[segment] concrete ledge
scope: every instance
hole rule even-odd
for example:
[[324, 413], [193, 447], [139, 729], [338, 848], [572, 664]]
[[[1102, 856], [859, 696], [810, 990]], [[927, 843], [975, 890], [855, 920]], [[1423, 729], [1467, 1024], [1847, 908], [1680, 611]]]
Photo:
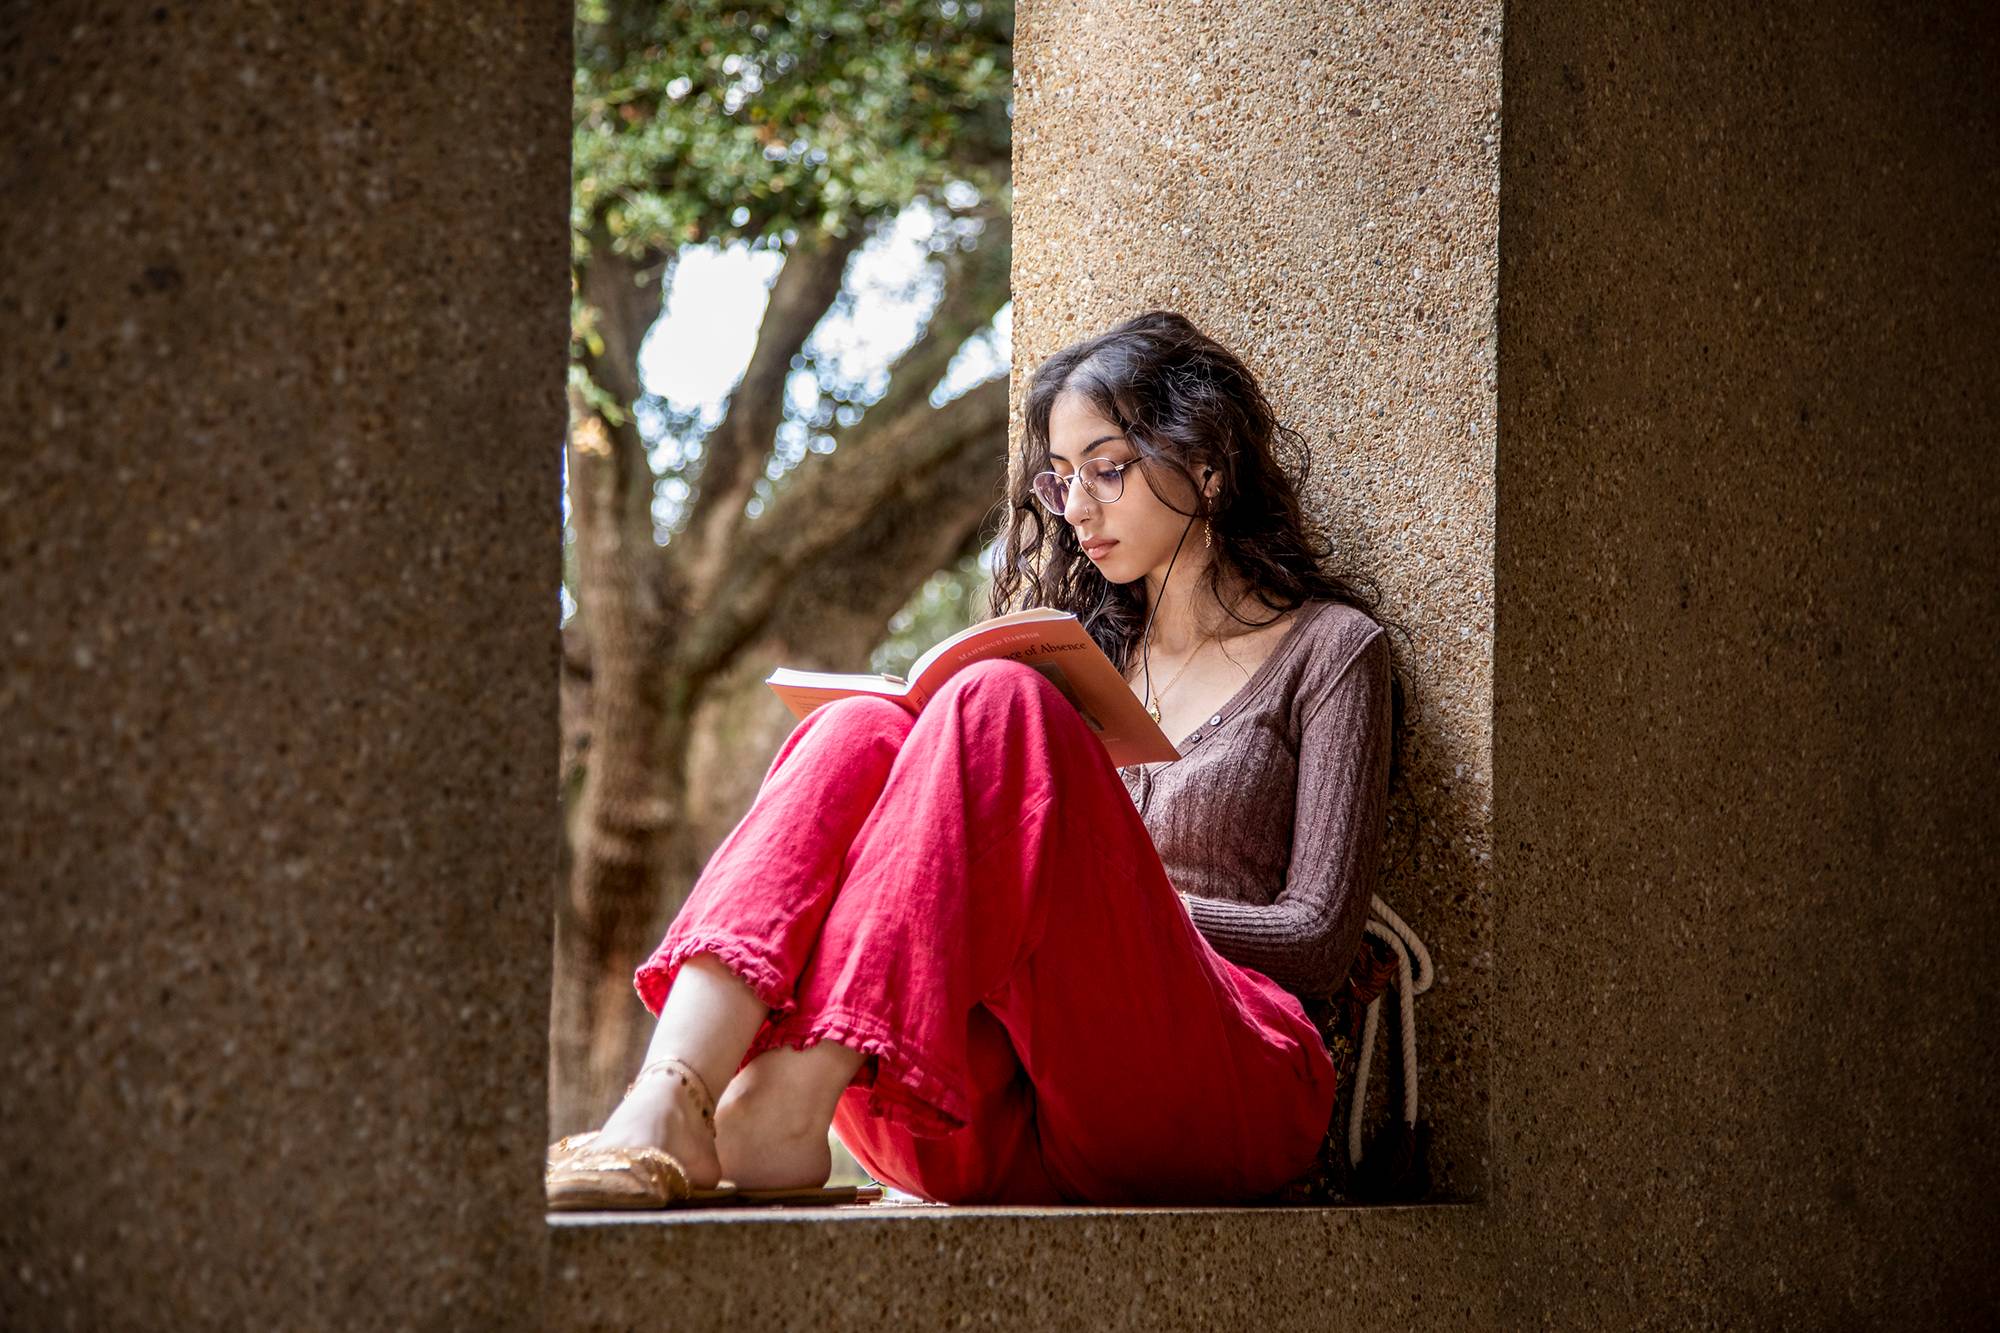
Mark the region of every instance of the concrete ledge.
[[820, 1208], [549, 1215], [548, 1325], [564, 1329], [700, 1326], [715, 1328], [858, 1327], [1096, 1329], [1196, 1328], [1325, 1329], [1343, 1324], [1418, 1328], [1491, 1323], [1490, 1286], [1466, 1280], [1470, 1264], [1492, 1273], [1486, 1204], [1321, 1208], [1005, 1207], [874, 1204]]
[[776, 1223], [914, 1217], [933, 1219], [979, 1217], [1091, 1218], [1172, 1215], [1264, 1217], [1272, 1215], [1369, 1214], [1450, 1209], [1484, 1209], [1480, 1203], [1426, 1203], [1402, 1205], [1317, 1207], [1301, 1206], [1257, 1207], [1208, 1207], [1192, 1206], [1098, 1207], [1078, 1205], [1009, 1206], [947, 1205], [891, 1201], [818, 1207], [731, 1207], [622, 1211], [575, 1212], [547, 1215], [550, 1227], [663, 1226], [740, 1222]]

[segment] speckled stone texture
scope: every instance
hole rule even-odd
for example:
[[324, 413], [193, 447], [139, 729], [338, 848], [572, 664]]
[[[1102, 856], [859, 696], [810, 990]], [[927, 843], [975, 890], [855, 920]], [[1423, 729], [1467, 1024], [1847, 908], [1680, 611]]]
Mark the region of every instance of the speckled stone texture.
[[1508, 1232], [1507, 1309], [1560, 1326], [1967, 1327], [1991, 1322], [2000, 1294], [1990, 1256], [2000, 1207], [1994, 1124], [1995, 771], [2000, 489], [1995, 198], [2000, 198], [2000, 46], [1990, 4], [1895, 8], [1796, 1], [1750, 8], [1714, 1], [1666, 6], [1558, 4], [1509, 7], [1502, 176], [1496, 805], [1495, 1224]]
[[[1036, 364], [1058, 348], [1150, 307], [1178, 310], [1249, 363], [1282, 419], [1306, 437], [1306, 503], [1335, 545], [1334, 570], [1377, 586], [1408, 708], [1379, 891], [1430, 947], [1438, 974], [1419, 1004], [1421, 1114], [1434, 1123], [1434, 1199], [1478, 1199], [1486, 1173], [1492, 996], [1491, 828], [1495, 375], [1501, 18], [1498, 0], [1419, 7], [1031, 2], [1019, 12], [1016, 46], [1014, 340], [1017, 412]], [[1370, 1109], [1371, 1124], [1387, 1116], [1395, 1011], [1386, 1000]]]
[[1238, 1210], [1234, 1209], [910, 1208], [797, 1211], [792, 1217], [741, 1215], [727, 1220], [607, 1222], [602, 1214], [567, 1216], [552, 1225], [548, 1311], [550, 1326], [568, 1329], [994, 1329], [1089, 1333], [1105, 1330], [1314, 1330], [1495, 1327], [1493, 1241], [1480, 1205], [1449, 1204], [1411, 1208]]
[[0, 1051], [5, 1167], [0, 1176], [0, 1325], [10, 1329], [481, 1327], [535, 1323], [542, 1277], [549, 896], [556, 862], [558, 496], [566, 334], [570, 7], [533, 0], [507, 7], [8, 4], [0, 14], [0, 397], [7, 421], [0, 481], [0, 769], [3, 773]]

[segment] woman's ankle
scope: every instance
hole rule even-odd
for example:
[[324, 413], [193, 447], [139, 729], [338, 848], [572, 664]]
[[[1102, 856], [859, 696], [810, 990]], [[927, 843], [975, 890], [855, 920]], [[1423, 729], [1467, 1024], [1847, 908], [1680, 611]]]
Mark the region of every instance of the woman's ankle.
[[796, 1140], [826, 1134], [839, 1099], [866, 1057], [862, 1053], [827, 1039], [799, 1048], [784, 1042], [767, 1048], [738, 1071], [718, 1101], [715, 1112], [718, 1125], [727, 1117], [755, 1127], [762, 1133]]
[[687, 1146], [690, 1141], [713, 1143], [716, 1129], [711, 1118], [702, 1116], [688, 1093], [671, 1079], [646, 1079], [633, 1086], [606, 1120], [599, 1137], [605, 1141], [624, 1144], [643, 1143], [662, 1147]]
[[816, 1188], [824, 1186], [832, 1171], [832, 1155], [827, 1126], [800, 1128], [796, 1121], [781, 1126], [737, 1116], [723, 1119], [715, 1140], [717, 1157], [723, 1177], [744, 1189]]

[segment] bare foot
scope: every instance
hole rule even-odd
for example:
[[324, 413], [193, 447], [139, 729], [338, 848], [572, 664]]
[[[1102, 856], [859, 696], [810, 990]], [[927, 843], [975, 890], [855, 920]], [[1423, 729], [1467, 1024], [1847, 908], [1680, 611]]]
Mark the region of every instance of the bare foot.
[[699, 1115], [692, 1092], [674, 1076], [655, 1075], [641, 1080], [613, 1112], [590, 1145], [605, 1147], [659, 1147], [681, 1163], [694, 1189], [714, 1188], [722, 1176], [715, 1129]]

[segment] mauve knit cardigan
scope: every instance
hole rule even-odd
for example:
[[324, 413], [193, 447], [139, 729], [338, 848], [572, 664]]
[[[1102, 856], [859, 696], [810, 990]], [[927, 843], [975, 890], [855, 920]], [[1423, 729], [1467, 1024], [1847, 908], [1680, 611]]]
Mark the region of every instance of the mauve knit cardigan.
[[1339, 602], [1307, 601], [1274, 650], [1221, 708], [1177, 743], [1181, 759], [1120, 769], [1174, 887], [1182, 892], [1195, 925], [1223, 958], [1263, 973], [1301, 999], [1330, 997], [1343, 981], [1358, 950], [1376, 886], [1385, 828], [1391, 733], [1390, 660], [1385, 630], [1365, 613]]

